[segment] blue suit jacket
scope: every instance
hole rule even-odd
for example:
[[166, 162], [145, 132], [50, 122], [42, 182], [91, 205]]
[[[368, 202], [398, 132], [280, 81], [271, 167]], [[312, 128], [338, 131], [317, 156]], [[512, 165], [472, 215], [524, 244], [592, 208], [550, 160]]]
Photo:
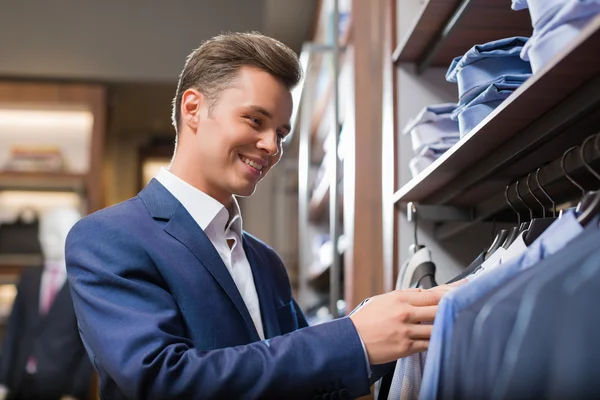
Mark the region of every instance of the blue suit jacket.
[[369, 393], [369, 381], [362, 345], [353, 324], [348, 317], [310, 328], [292, 296], [288, 278], [282, 262], [272, 249], [247, 233], [243, 234], [243, 245], [251, 266], [259, 299], [266, 340], [260, 340], [249, 313], [232, 278], [209, 239], [181, 203], [154, 179], [137, 197], [84, 218], [70, 231], [66, 246], [68, 275], [81, 335], [89, 355], [100, 376], [102, 398], [113, 400], [123, 399], [294, 398], [351, 398]]

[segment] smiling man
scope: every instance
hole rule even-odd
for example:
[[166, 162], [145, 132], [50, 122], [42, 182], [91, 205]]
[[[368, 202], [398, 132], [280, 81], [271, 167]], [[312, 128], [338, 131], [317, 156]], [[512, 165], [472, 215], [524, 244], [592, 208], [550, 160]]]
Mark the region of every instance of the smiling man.
[[181, 74], [173, 104], [173, 123], [177, 132], [175, 153], [169, 170], [164, 169], [134, 198], [86, 217], [71, 230], [66, 247], [68, 275], [81, 335], [92, 362], [99, 374], [102, 399], [225, 399], [355, 397], [369, 393], [369, 385], [379, 374], [370, 365], [383, 364], [426, 348], [432, 325], [419, 324], [433, 320], [443, 290], [395, 292], [373, 298], [350, 317], [310, 328], [292, 296], [285, 268], [274, 250], [242, 230], [242, 220], [235, 196], [249, 196], [282, 155], [282, 142], [289, 133], [292, 108], [291, 90], [299, 81], [301, 72], [296, 55], [282, 43], [261, 34], [226, 34], [207, 41], [190, 55]]

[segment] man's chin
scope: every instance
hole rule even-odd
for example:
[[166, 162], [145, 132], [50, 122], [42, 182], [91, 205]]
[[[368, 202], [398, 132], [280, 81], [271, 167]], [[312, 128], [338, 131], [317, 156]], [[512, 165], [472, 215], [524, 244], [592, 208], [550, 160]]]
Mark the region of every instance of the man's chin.
[[257, 184], [253, 184], [255, 185], [250, 185], [246, 187], [240, 188], [239, 189], [235, 191], [234, 195], [238, 197], [248, 197], [252, 195], [256, 190]]

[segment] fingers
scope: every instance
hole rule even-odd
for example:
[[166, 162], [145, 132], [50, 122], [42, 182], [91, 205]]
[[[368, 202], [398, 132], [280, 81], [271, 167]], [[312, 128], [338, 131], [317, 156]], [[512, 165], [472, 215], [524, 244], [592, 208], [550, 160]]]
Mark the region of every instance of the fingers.
[[429, 341], [427, 340], [415, 340], [411, 342], [409, 350], [408, 355], [425, 351], [427, 350], [429, 345]]
[[437, 306], [424, 306], [422, 307], [413, 307], [409, 314], [407, 322], [412, 323], [419, 323], [421, 322], [430, 323], [434, 321], [438, 308]]
[[428, 290], [419, 292], [414, 292], [398, 291], [400, 299], [414, 306], [430, 306], [437, 305], [445, 292], [441, 291], [435, 291]]
[[418, 340], [428, 340], [431, 336], [432, 331], [433, 327], [432, 325], [424, 325], [418, 324], [410, 327], [408, 334], [409, 339]]

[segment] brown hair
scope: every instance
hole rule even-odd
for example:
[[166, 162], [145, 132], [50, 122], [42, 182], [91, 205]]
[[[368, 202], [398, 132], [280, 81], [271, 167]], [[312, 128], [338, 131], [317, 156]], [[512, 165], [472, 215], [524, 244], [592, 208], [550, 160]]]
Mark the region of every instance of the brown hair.
[[291, 91], [300, 81], [302, 72], [297, 56], [294, 51], [279, 41], [256, 32], [249, 33], [229, 33], [217, 36], [204, 42], [188, 56], [183, 70], [180, 75], [175, 96], [173, 101], [172, 122], [177, 133], [180, 116], [180, 110], [183, 93], [190, 88], [194, 88], [200, 91], [207, 99], [209, 103], [209, 109], [217, 103], [219, 93], [235, 78], [240, 67], [245, 66], [252, 66], [262, 69], [278, 79]]

